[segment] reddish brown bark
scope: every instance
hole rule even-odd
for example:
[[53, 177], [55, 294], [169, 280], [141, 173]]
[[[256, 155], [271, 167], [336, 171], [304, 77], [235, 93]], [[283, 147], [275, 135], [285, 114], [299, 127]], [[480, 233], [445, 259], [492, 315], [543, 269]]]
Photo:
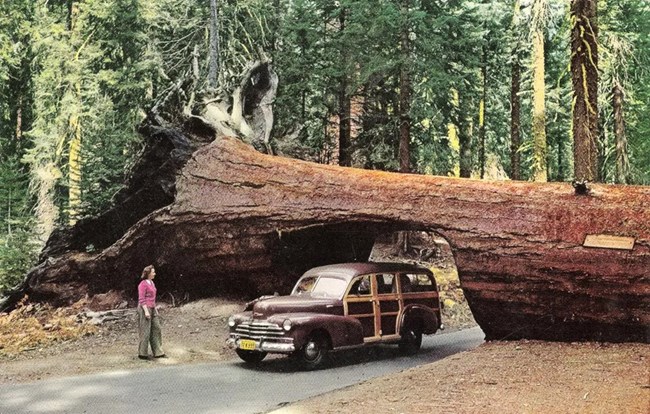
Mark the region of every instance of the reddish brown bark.
[[479, 148], [479, 159], [480, 177], [481, 179], [485, 178], [486, 162], [486, 116], [487, 94], [487, 55], [485, 47], [483, 47], [481, 65], [481, 96], [479, 108], [479, 128], [478, 132]]
[[[370, 171], [317, 164], [261, 154], [233, 138], [224, 138], [196, 150], [177, 179], [175, 202], [144, 217], [113, 245], [96, 254], [72, 252], [45, 261], [29, 275], [29, 293], [35, 298], [57, 297], [60, 301], [72, 301], [85, 294], [121, 289], [133, 294], [140, 269], [153, 262], [159, 271], [157, 282], [160, 293], [186, 291], [192, 296], [242, 291], [256, 287], [252, 294], [285, 292], [308, 266], [347, 260], [366, 260], [375, 234], [407, 229], [435, 231], [447, 239], [453, 251], [464, 291], [475, 317], [489, 339], [534, 338], [564, 340], [650, 341], [650, 187], [594, 185], [588, 195], [576, 196], [571, 185], [518, 182], [495, 182]], [[587, 234], [605, 234], [635, 237], [635, 246], [631, 251], [582, 247]]]
[[516, 180], [521, 180], [521, 158], [520, 147], [521, 143], [520, 126], [520, 116], [521, 110], [519, 93], [521, 68], [518, 61], [517, 61], [512, 64], [511, 85], [511, 130], [510, 134], [511, 138], [511, 147], [510, 151], [511, 165], [511, 179]]
[[521, 46], [518, 34], [521, 28], [519, 26], [520, 5], [518, 0], [516, 0], [513, 13], [512, 30], [512, 34], [517, 40], [515, 41], [511, 51], [511, 84], [510, 103], [511, 107], [510, 114], [510, 135], [511, 139], [510, 156], [511, 163], [510, 176], [512, 180], [521, 180], [521, 155], [520, 151], [521, 141], [521, 133], [520, 129], [521, 121], [521, 101], [519, 95], [521, 79], [521, 69], [519, 53]]
[[[459, 142], [459, 176], [465, 178], [470, 178], [472, 173], [473, 165], [472, 140], [473, 142], [473, 120], [462, 113], [458, 116], [459, 122], [458, 134]], [[459, 100], [459, 108], [464, 108], [471, 106], [469, 98], [466, 96], [461, 96]]]
[[571, 69], [574, 101], [573, 116], [574, 160], [575, 178], [579, 181], [598, 181], [597, 161], [598, 151], [596, 142], [598, 135], [598, 36], [597, 13], [597, 0], [571, 0], [571, 13], [573, 24], [571, 35]]

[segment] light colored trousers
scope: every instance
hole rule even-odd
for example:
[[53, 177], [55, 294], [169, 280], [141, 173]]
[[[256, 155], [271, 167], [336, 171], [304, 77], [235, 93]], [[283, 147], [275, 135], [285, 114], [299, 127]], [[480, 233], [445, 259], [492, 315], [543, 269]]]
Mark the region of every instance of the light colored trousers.
[[139, 333], [139, 345], [138, 354], [141, 356], [147, 356], [150, 344], [154, 356], [160, 356], [164, 354], [162, 347], [162, 337], [160, 319], [157, 310], [153, 309], [149, 310], [151, 317], [146, 319], [143, 307], [139, 304], [137, 308]]

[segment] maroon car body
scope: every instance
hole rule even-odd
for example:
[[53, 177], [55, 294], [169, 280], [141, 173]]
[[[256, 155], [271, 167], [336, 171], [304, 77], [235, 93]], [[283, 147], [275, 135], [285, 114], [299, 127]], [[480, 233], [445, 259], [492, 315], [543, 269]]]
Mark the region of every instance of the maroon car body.
[[398, 343], [405, 352], [414, 353], [419, 349], [423, 334], [432, 334], [442, 327], [440, 316], [440, 305], [436, 283], [432, 271], [419, 266], [397, 263], [347, 263], [317, 267], [308, 271], [299, 279], [290, 295], [262, 297], [250, 303], [244, 312], [231, 316], [229, 320], [230, 334], [228, 342], [246, 362], [259, 362], [269, 353], [282, 353], [297, 356], [306, 368], [315, 368], [324, 361], [329, 351], [382, 343]]

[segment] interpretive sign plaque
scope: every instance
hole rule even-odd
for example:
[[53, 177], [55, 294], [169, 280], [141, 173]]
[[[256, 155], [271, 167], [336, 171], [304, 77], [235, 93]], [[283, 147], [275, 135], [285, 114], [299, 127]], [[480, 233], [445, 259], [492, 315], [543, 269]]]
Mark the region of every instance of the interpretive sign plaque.
[[600, 234], [594, 235], [586, 235], [583, 245], [584, 247], [607, 248], [611, 249], [628, 250], [632, 250], [635, 242], [635, 238], [631, 237], [625, 237]]

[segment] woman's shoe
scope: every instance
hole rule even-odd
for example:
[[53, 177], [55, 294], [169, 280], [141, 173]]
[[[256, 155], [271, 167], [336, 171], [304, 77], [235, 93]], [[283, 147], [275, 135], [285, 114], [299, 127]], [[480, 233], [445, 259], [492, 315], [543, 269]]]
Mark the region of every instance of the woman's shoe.
[[141, 359], [145, 360], [149, 360], [149, 356], [142, 355], [138, 355], [138, 358]]
[[154, 358], [167, 358], [166, 354], [161, 354], [163, 355], [154, 356]]

